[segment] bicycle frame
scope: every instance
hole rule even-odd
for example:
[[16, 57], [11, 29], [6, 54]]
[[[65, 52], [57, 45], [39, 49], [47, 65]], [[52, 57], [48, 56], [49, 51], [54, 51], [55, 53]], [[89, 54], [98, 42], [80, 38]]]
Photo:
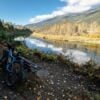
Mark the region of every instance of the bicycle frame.
[[16, 58], [17, 57], [13, 56], [13, 53], [11, 49], [9, 50], [7, 50], [8, 55], [8, 59], [6, 67], [6, 71], [11, 72], [13, 72], [12, 65], [16, 60]]

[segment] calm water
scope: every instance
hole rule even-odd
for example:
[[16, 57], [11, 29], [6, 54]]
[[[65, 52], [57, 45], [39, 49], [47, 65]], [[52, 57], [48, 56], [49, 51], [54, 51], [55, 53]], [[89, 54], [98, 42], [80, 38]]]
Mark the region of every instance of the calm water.
[[[32, 38], [28, 38], [22, 39], [22, 37], [21, 40], [23, 40], [25, 45], [29, 48], [33, 49], [37, 49], [43, 52], [48, 53], [52, 53], [61, 54], [70, 58], [70, 60], [71, 60], [76, 63], [80, 64], [84, 64], [85, 63], [91, 59], [93, 59], [99, 66], [100, 64], [100, 45], [93, 45], [95, 46], [91, 45], [93, 46], [89, 45], [85, 45], [80, 43], [75, 43], [63, 42], [59, 41], [61, 42], [47, 42], [40, 39]], [[16, 39], [16, 40], [20, 40], [20, 39]]]

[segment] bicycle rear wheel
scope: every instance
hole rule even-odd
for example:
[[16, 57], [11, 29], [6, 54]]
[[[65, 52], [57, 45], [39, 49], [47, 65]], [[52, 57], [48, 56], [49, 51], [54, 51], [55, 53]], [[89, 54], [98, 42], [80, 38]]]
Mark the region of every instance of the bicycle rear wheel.
[[5, 75], [5, 81], [8, 86], [12, 86], [16, 84], [17, 83], [21, 82], [22, 80], [23, 75], [22, 71], [22, 67], [20, 63], [16, 62], [14, 62], [12, 66], [13, 71], [12, 72], [8, 72], [8, 70]]

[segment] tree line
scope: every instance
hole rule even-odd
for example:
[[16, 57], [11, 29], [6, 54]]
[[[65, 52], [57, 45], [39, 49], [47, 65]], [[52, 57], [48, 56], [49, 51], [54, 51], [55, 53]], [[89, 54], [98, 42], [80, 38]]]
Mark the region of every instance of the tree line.
[[10, 41], [14, 38], [18, 36], [27, 36], [31, 34], [33, 32], [31, 30], [27, 29], [27, 28], [22, 26], [21, 28], [19, 27], [17, 27], [13, 24], [9, 22], [5, 22], [2, 20], [0, 20], [0, 41]]

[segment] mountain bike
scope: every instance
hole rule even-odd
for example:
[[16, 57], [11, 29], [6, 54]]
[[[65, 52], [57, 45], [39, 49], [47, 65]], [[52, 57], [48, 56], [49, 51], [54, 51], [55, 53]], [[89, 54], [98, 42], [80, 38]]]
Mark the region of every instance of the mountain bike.
[[3, 70], [5, 78], [4, 77], [5, 81], [5, 82], [8, 86], [12, 86], [17, 83], [20, 82], [25, 79], [27, 74], [25, 74], [31, 72], [35, 73], [42, 68], [36, 65], [36, 64], [25, 58], [20, 55], [21, 54], [20, 52], [14, 53], [15, 49], [14, 51], [14, 48], [10, 45], [8, 43], [7, 48], [6, 50], [3, 50], [3, 54], [0, 60], [3, 67]]

